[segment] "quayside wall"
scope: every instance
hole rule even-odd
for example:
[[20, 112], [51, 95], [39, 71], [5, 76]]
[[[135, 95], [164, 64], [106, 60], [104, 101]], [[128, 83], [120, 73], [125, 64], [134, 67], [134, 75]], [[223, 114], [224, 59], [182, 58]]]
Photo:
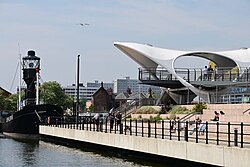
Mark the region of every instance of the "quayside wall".
[[58, 127], [44, 126], [40, 125], [40, 134], [42, 135], [65, 139], [73, 140], [91, 143], [101, 145], [123, 149], [151, 154], [161, 156], [180, 159], [200, 163], [218, 166], [233, 167], [237, 166], [244, 167], [250, 167], [250, 149], [246, 148], [230, 147], [226, 146], [209, 144], [197, 143], [182, 141], [178, 141], [155, 138], [151, 138], [136, 136], [132, 136], [119, 134], [107, 133], [103, 133], [92, 131], [86, 131], [74, 129], [67, 129]]

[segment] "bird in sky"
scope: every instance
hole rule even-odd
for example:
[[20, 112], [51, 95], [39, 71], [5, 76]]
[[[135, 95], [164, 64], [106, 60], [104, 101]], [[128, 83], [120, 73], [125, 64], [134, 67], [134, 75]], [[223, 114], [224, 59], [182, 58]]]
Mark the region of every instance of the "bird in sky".
[[80, 26], [87, 26], [91, 24], [88, 23], [79, 23]]

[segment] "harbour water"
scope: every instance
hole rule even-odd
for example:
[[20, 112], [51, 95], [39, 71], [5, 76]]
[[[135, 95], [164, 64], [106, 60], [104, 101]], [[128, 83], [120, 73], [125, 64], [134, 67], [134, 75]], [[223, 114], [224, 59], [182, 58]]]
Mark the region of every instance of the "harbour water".
[[131, 161], [125, 160], [121, 158], [105, 156], [97, 153], [91, 152], [87, 152], [77, 148], [73, 148], [42, 141], [33, 142], [29, 142], [17, 141], [9, 138], [5, 138], [1, 137], [0, 140], [0, 167], [19, 167], [24, 166], [45, 167], [49, 166], [58, 167], [73, 167], [77, 166], [86, 167], [132, 167], [152, 166], [150, 165], [144, 165]]

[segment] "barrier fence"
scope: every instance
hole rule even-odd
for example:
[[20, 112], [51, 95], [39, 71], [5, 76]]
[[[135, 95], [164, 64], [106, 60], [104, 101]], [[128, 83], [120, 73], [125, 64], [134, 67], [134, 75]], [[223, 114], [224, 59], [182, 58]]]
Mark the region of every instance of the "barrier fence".
[[192, 121], [188, 122], [189, 121], [181, 122], [183, 121], [163, 120], [155, 121], [147, 120], [131, 120], [133, 119], [119, 121], [115, 120], [110, 120], [109, 117], [104, 118], [96, 120], [88, 116], [82, 117], [54, 117], [43, 119], [45, 121], [40, 123], [41, 125], [48, 126], [63, 128], [83, 130], [90, 131], [94, 131], [100, 133], [112, 133], [122, 135], [129, 135], [145, 137], [152, 138], [159, 138], [169, 140], [173, 140], [190, 142], [210, 144], [220, 145], [224, 145], [243, 148], [244, 147], [250, 147], [250, 124], [242, 123], [232, 123], [212, 122], [214, 121], [200, 123]]
[[[222, 68], [214, 69], [210, 72], [209, 71], [205, 72], [203, 68], [175, 68], [175, 71], [177, 74], [188, 82], [197, 81], [225, 81], [244, 82], [248, 82], [250, 79], [250, 72], [249, 68], [245, 67], [238, 68], [234, 67], [226, 68]], [[147, 69], [141, 67], [139, 70], [138, 76], [139, 80], [143, 81], [144, 80], [177, 80], [177, 78], [172, 75], [168, 70], [162, 67], [157, 69], [148, 67]]]

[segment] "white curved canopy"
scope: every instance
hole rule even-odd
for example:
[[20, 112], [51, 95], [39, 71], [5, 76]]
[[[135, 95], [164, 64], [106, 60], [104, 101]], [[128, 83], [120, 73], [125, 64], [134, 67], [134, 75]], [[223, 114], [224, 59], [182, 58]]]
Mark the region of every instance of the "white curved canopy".
[[196, 88], [185, 80], [176, 74], [174, 67], [174, 63], [178, 58], [186, 56], [191, 56], [198, 57], [213, 61], [218, 67], [229, 68], [239, 67], [237, 68], [245, 67], [250, 67], [250, 48], [243, 48], [238, 50], [226, 51], [217, 52], [203, 51], [184, 51], [172, 50], [155, 47], [145, 44], [132, 43], [124, 42], [114, 42], [114, 45], [132, 59], [140, 65], [146, 69], [152, 68], [156, 69], [159, 65], [165, 68], [176, 77], [177, 77], [180, 82], [191, 90], [198, 95], [204, 99], [202, 100], [209, 102], [209, 95], [207, 91], [202, 91]]

